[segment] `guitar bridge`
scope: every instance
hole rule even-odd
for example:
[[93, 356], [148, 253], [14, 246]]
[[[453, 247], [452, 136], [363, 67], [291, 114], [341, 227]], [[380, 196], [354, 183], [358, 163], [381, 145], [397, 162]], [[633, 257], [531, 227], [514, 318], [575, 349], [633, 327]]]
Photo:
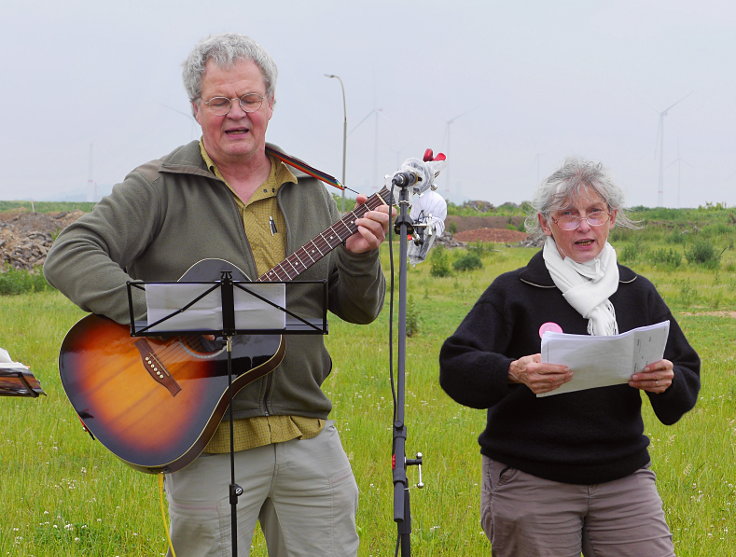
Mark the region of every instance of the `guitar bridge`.
[[158, 383], [167, 389], [173, 397], [181, 391], [181, 387], [168, 371], [163, 363], [159, 359], [149, 344], [145, 339], [139, 339], [134, 342], [135, 346], [140, 352], [144, 367], [151, 377]]

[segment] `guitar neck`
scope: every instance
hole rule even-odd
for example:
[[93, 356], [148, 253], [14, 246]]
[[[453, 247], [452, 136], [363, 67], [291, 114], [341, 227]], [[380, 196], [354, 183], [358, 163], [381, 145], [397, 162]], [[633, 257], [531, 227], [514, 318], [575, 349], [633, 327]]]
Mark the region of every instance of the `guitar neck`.
[[381, 190], [367, 199], [365, 203], [360, 205], [344, 216], [336, 223], [302, 246], [278, 264], [258, 278], [256, 282], [287, 282], [293, 280], [336, 248], [357, 231], [355, 220], [363, 216], [369, 211], [390, 202], [390, 190], [384, 186]]

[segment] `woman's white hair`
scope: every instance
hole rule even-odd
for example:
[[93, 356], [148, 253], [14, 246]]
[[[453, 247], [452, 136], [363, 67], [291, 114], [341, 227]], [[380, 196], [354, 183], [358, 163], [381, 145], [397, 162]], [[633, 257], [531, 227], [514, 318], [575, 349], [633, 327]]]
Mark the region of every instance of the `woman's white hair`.
[[624, 212], [624, 194], [620, 187], [614, 183], [601, 163], [577, 158], [567, 158], [563, 166], [542, 182], [536, 193], [532, 203], [535, 212], [527, 216], [525, 223], [526, 230], [533, 237], [541, 237], [543, 233], [536, 214], [541, 214], [546, 220], [553, 213], [567, 207], [573, 199], [582, 194], [584, 189], [590, 188], [599, 194], [607, 204], [609, 211], [617, 211], [616, 225], [628, 228], [636, 228], [635, 224]]

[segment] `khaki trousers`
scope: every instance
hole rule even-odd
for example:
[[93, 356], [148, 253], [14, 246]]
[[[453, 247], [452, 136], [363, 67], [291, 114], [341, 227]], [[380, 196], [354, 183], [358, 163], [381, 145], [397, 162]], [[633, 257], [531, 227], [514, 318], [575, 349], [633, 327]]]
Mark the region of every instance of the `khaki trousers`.
[[[345, 557], [357, 555], [358, 546], [355, 519], [359, 491], [333, 421], [328, 421], [324, 429], [317, 437], [306, 440], [295, 440], [239, 452], [235, 456], [236, 483], [244, 490], [237, 503], [238, 556], [248, 556], [256, 523], [260, 520], [271, 557]], [[177, 557], [231, 557], [231, 515], [229, 499], [230, 469], [230, 454], [204, 454], [183, 470], [167, 475], [165, 483], [168, 499], [172, 541]]]
[[590, 485], [565, 484], [539, 478], [483, 456], [482, 470], [481, 525], [492, 543], [492, 556], [497, 557], [580, 557], [581, 552], [587, 557], [671, 557], [675, 555], [670, 531], [665, 521], [662, 503], [656, 488], [654, 472], [645, 467], [624, 478], [600, 484]]

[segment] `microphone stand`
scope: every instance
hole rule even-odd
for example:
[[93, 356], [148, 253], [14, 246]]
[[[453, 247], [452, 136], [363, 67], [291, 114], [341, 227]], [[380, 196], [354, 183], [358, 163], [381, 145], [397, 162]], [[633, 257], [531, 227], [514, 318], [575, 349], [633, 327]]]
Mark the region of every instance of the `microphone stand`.
[[410, 497], [406, 472], [406, 466], [417, 465], [419, 469], [419, 480], [418, 487], [423, 487], [421, 476], [422, 454], [417, 452], [417, 459], [406, 459], [405, 442], [408, 435], [404, 421], [405, 397], [406, 328], [407, 288], [408, 237], [413, 231], [413, 225], [409, 213], [409, 184], [403, 176], [395, 176], [392, 181], [393, 185], [400, 188], [399, 201], [399, 214], [394, 223], [394, 229], [399, 236], [400, 243], [399, 270], [399, 299], [397, 373], [396, 388], [396, 407], [393, 428], [393, 456], [392, 460], [394, 491], [394, 520], [397, 524], [398, 533], [397, 548], [401, 547], [401, 557], [407, 557], [411, 555], [410, 543], [411, 521]]

